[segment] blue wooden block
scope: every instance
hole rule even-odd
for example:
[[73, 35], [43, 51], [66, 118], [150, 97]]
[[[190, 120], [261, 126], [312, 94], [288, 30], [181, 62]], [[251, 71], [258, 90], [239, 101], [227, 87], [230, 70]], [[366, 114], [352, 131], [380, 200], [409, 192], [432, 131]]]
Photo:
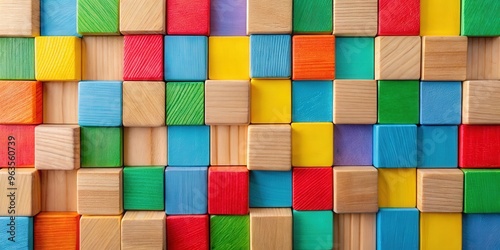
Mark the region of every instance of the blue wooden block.
[[333, 85], [332, 81], [293, 81], [292, 86], [292, 122], [332, 122], [333, 96]]
[[328, 250], [333, 249], [333, 211], [299, 211], [293, 210], [293, 249], [298, 250], [308, 250], [312, 249], [319, 250]]
[[250, 74], [252, 78], [290, 78], [291, 74], [291, 36], [287, 35], [250, 35], [250, 56], [251, 60], [250, 67]]
[[419, 211], [415, 208], [381, 208], [377, 214], [377, 250], [395, 250], [404, 249], [406, 250], [419, 249]]
[[168, 165], [172, 167], [193, 166], [209, 166], [209, 150], [210, 144], [209, 140], [210, 134], [209, 126], [168, 126]]
[[292, 207], [292, 171], [250, 171], [249, 180], [250, 178], [250, 207]]
[[0, 249], [26, 249], [30, 250], [33, 249], [33, 217], [0, 217]]
[[456, 168], [458, 163], [457, 161], [458, 157], [458, 126], [420, 126], [417, 131], [418, 167], [427, 168]]
[[462, 250], [489, 249], [500, 249], [500, 214], [463, 214], [462, 229]]
[[164, 58], [165, 62], [164, 67], [164, 79], [167, 81], [203, 81], [207, 79], [208, 38], [204, 36], [165, 36], [164, 42], [165, 44], [165, 51]]
[[336, 59], [335, 70], [336, 79], [374, 79], [374, 38], [366, 37], [336, 37], [335, 46], [336, 44], [335, 59]]
[[373, 165], [378, 168], [409, 168], [417, 166], [417, 129], [416, 125], [374, 125], [373, 129]]
[[121, 126], [122, 122], [122, 82], [116, 81], [80, 81], [78, 88], [78, 117], [80, 126]]
[[461, 82], [432, 82], [422, 81], [420, 84], [420, 123], [427, 125], [457, 125], [461, 123], [461, 107], [462, 97]]
[[40, 0], [40, 28], [41, 36], [76, 36], [80, 37], [81, 35], [77, 33], [77, 24], [76, 14], [77, 6], [77, 0]]
[[166, 213], [170, 215], [187, 214], [207, 214], [207, 167], [167, 167], [165, 173], [165, 203]]

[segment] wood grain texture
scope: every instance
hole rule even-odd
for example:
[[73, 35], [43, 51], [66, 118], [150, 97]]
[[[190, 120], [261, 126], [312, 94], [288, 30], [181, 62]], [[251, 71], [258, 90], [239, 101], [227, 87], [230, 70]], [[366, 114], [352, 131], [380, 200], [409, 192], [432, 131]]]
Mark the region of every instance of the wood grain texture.
[[330, 35], [297, 35], [292, 37], [292, 60], [293, 64], [292, 68], [292, 80], [333, 80], [335, 77], [335, 37]]
[[0, 111], [2, 114], [0, 117], [0, 124], [40, 124], [42, 121], [42, 113], [43, 109], [42, 106], [43, 102], [42, 89], [42, 82], [26, 81], [0, 81]]
[[209, 168], [208, 179], [208, 213], [212, 215], [229, 214], [237, 215], [248, 214], [249, 208], [249, 171], [244, 167], [215, 167], [213, 166]]
[[371, 166], [348, 166], [344, 167], [333, 167], [333, 210], [337, 213], [370, 213], [378, 211], [378, 193], [377, 189], [378, 181], [378, 176], [377, 169]]
[[377, 85], [376, 81], [369, 80], [363, 81], [339, 80], [335, 80], [333, 85], [334, 101], [333, 122], [336, 124], [373, 124], [377, 122]]
[[473, 249], [477, 247], [482, 248], [500, 248], [500, 238], [493, 236], [500, 234], [500, 228], [496, 227], [500, 222], [500, 214], [463, 214], [463, 249]]
[[416, 207], [417, 185], [416, 168], [380, 168], [378, 171], [378, 203], [379, 207], [390, 208], [411, 208]]
[[383, 36], [388, 35], [407, 35], [418, 36], [420, 33], [420, 0], [379, 0], [378, 7], [379, 14], [378, 17], [378, 34]]
[[291, 35], [252, 35], [250, 38], [251, 53], [250, 54], [250, 74], [251, 78], [280, 78], [289, 79], [291, 76]]
[[77, 212], [77, 170], [39, 170], [40, 177], [41, 193], [41, 211], [60, 212]]
[[208, 37], [204, 36], [187, 36], [167, 35], [164, 39], [164, 62], [165, 60], [164, 77], [165, 81], [206, 81], [208, 74]]
[[[420, 245], [421, 249], [453, 249], [458, 250], [462, 249], [462, 234], [466, 235], [462, 230], [462, 213], [420, 213]], [[480, 237], [482, 241], [485, 237]], [[491, 231], [487, 234], [490, 235]]]
[[463, 194], [463, 172], [458, 169], [417, 169], [417, 208], [422, 212], [462, 212]]
[[332, 122], [333, 112], [333, 89], [333, 81], [292, 81], [292, 122]]
[[134, 34], [165, 34], [166, 28], [166, 0], [148, 0], [144, 1], [124, 0], [120, 0], [120, 33], [125, 35]]
[[376, 250], [376, 213], [354, 213], [352, 214], [335, 214], [334, 221], [334, 233], [335, 231], [334, 240], [334, 249], [339, 250], [347, 249], [356, 250]]
[[484, 38], [472, 37], [468, 38], [467, 61], [467, 80], [488, 80], [493, 79], [500, 80], [500, 37]]
[[124, 128], [124, 165], [129, 166], [142, 166], [163, 165], [167, 165], [167, 129], [164, 127], [146, 128], [148, 127], [140, 128]]
[[121, 249], [125, 250], [146, 249], [166, 249], [166, 216], [164, 211], [127, 211], [122, 219], [121, 230]]
[[195, 249], [206, 250], [210, 249], [209, 240], [209, 215], [182, 215], [180, 216], [167, 216], [166, 222], [167, 232], [167, 248], [170, 250]]
[[250, 219], [248, 215], [239, 216], [235, 216], [211, 215], [210, 218], [210, 245], [211, 249], [217, 250], [221, 250], [234, 248], [241, 249], [249, 249], [250, 245]]
[[40, 125], [35, 128], [35, 167], [40, 170], [71, 170], [80, 168], [80, 127], [76, 125]]
[[0, 25], [0, 36], [14, 37], [15, 36], [31, 37], [38, 36], [40, 33], [39, 26], [40, 28], [40, 1], [36, 0], [5, 0], [0, 3], [0, 14], [3, 20]]
[[0, 49], [2, 52], [0, 55], [0, 79], [15, 80], [34, 80], [35, 78], [34, 42], [34, 38], [0, 38]]
[[380, 36], [375, 38], [375, 80], [412, 79], [420, 79], [421, 50], [421, 40], [419, 36]]
[[78, 82], [43, 82], [43, 124], [78, 124]]
[[165, 171], [165, 210], [168, 215], [207, 214], [207, 195], [208, 171], [207, 167], [180, 167], [176, 166], [174, 167], [167, 167]]
[[264, 208], [279, 207], [292, 207], [292, 171], [250, 171], [249, 175], [250, 181], [249, 185], [250, 193], [250, 207], [260, 207]]
[[251, 125], [248, 127], [247, 160], [247, 168], [250, 170], [264, 170], [285, 171], [291, 169], [291, 125]]
[[293, 178], [292, 179], [292, 188], [293, 210], [331, 210], [333, 206], [333, 188], [332, 167], [327, 168], [293, 168], [292, 171]]
[[84, 35], [119, 35], [119, 0], [108, 0], [104, 1], [96, 0], [78, 0], [77, 9], [77, 32]]
[[135, 82], [125, 81], [123, 84], [123, 126], [132, 127], [157, 127], [165, 125], [165, 89], [166, 87], [164, 82], [155, 82], [147, 81]]
[[178, 0], [169, 0], [167, 3], [167, 33], [177, 35], [210, 35], [210, 0], [194, 0], [190, 1]]
[[125, 167], [123, 170], [123, 208], [126, 210], [164, 210], [165, 201], [164, 200], [164, 166], [143, 166], [141, 167]]
[[233, 126], [228, 126], [218, 125], [216, 126], [210, 126], [210, 165], [216, 165], [220, 166], [231, 165], [245, 165], [247, 162], [247, 133], [248, 127], [247, 125]]
[[378, 168], [413, 168], [417, 166], [417, 125], [374, 125], [373, 136], [373, 165]]
[[18, 188], [14, 191], [16, 196], [16, 204], [15, 210], [16, 216], [34, 216], [40, 212], [41, 207], [40, 176], [38, 171], [33, 168], [23, 168], [15, 169], [15, 180], [13, 184], [9, 178], [9, 168], [4, 168], [0, 170], [0, 188], [5, 191], [5, 195], [0, 196], [0, 203], [6, 205], [0, 211], [0, 216], [11, 216], [8, 212], [8, 208], [7, 204], [10, 204], [10, 192], [7, 193], [8, 188]]
[[35, 38], [35, 76], [38, 81], [76, 81], [81, 79], [81, 39], [77, 37], [65, 36], [67, 37], [59, 36], [41, 36]]
[[500, 2], [493, 0], [476, 1], [470, 0], [463, 0], [462, 3], [461, 22], [461, 36], [500, 36], [500, 21], [497, 17], [492, 19], [489, 17], [494, 17], [500, 9]]
[[110, 216], [96, 216], [82, 215], [80, 221], [80, 250], [121, 250], [121, 225], [122, 215]]
[[43, 36], [82, 36], [77, 33], [77, 1], [71, 0], [44, 0], [40, 2], [40, 35]]
[[166, 125], [204, 125], [205, 115], [204, 113], [205, 109], [205, 99], [204, 82], [168, 82], [166, 88]]
[[287, 250], [291, 250], [293, 242], [292, 219], [292, 212], [290, 208], [252, 208], [250, 211], [250, 249], [255, 250], [280, 249]]
[[120, 215], [123, 211], [123, 179], [122, 177], [123, 173], [122, 168], [96, 168], [92, 169], [79, 169], [77, 176], [78, 204], [78, 213], [84, 215]]
[[288, 34], [292, 32], [292, 18], [293, 14], [292, 12], [293, 0], [278, 0], [274, 1], [260, 0], [247, 0], [247, 34]]
[[[11, 217], [0, 217], [0, 224], [2, 228], [2, 232], [0, 234], [0, 243], [4, 249], [33, 249], [33, 217], [15, 217], [15, 220], [11, 220]], [[11, 225], [15, 224], [15, 239], [10, 235]]]
[[446, 37], [424, 36], [422, 39], [422, 63], [421, 80], [465, 80], [467, 71], [467, 53], [468, 48], [467, 43], [467, 37], [456, 36], [454, 37]]
[[249, 117], [250, 81], [230, 81], [208, 80], [205, 83], [205, 124], [210, 125], [223, 125], [227, 124], [230, 125], [249, 124]]
[[80, 142], [81, 148], [80, 161], [81, 167], [121, 167], [123, 164], [123, 154], [122, 150], [123, 142], [123, 127], [80, 127]]
[[464, 81], [462, 87], [463, 100], [462, 109], [462, 124], [500, 124], [500, 80], [494, 80], [486, 81], [476, 80], [474, 81]]
[[439, 82], [433, 81], [420, 81], [420, 124], [429, 125], [453, 125], [460, 124], [462, 116], [461, 112], [462, 104], [462, 83], [458, 81], [454, 82], [448, 81]]
[[382, 80], [378, 82], [378, 123], [385, 124], [419, 124], [419, 81], [388, 81]]
[[293, 34], [331, 34], [332, 32], [333, 21], [332, 20], [332, 14], [333, 0], [308, 1], [306, 0], [293, 0]]
[[123, 68], [124, 40], [124, 36], [84, 36], [82, 42], [82, 80], [123, 80]]
[[[31, 125], [23, 126], [25, 125], [0, 125], [0, 145], [6, 145], [0, 148], [0, 167], [8, 167], [10, 162], [14, 162], [16, 168], [29, 167], [34, 167], [34, 144], [35, 138], [34, 134], [35, 126]], [[15, 156], [13, 160], [9, 160], [9, 152], [15, 151]], [[9, 140], [10, 135], [16, 139], [14, 140]]]
[[333, 15], [334, 29], [333, 33], [337, 36], [374, 36], [377, 34], [378, 6], [378, 0], [334, 0]]
[[500, 213], [500, 202], [497, 191], [500, 187], [500, 170], [496, 169], [462, 169], [465, 178], [464, 193], [464, 208], [463, 212], [467, 214], [472, 213]]
[[122, 81], [80, 81], [78, 85], [78, 112], [79, 110], [78, 119], [78, 124], [81, 126], [117, 127], [122, 125]]
[[415, 208], [381, 208], [377, 214], [377, 249], [419, 249], [419, 211]]
[[34, 248], [42, 250], [57, 249], [79, 249], [79, 225], [80, 215], [75, 212], [42, 212], [34, 217]]
[[487, 126], [461, 125], [459, 128], [459, 166], [463, 168], [495, 168], [500, 166], [500, 154], [498, 154], [500, 147], [500, 126]]
[[123, 79], [132, 81], [139, 80], [159, 81], [163, 80], [163, 64], [164, 60], [163, 49], [163, 35], [128, 35], [124, 37], [124, 51], [123, 74]]

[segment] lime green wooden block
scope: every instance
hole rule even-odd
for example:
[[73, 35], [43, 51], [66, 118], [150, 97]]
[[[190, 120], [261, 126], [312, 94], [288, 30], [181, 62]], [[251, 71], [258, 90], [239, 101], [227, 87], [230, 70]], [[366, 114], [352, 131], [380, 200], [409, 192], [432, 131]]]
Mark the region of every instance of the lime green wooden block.
[[34, 38], [0, 38], [0, 80], [34, 80], [35, 76], [34, 63], [35, 63], [34, 52]]
[[499, 16], [500, 10], [500, 0], [462, 0], [461, 30], [461, 36], [500, 36], [500, 20]]
[[419, 81], [378, 81], [378, 123], [385, 124], [419, 124]]
[[462, 169], [465, 176], [464, 199], [464, 213], [500, 213], [500, 169]]
[[123, 142], [122, 131], [122, 127], [81, 127], [80, 132], [81, 158], [81, 167], [122, 167], [122, 148]]
[[124, 210], [164, 210], [164, 167], [148, 167], [142, 166], [140, 167], [125, 167], [123, 171], [123, 186]]
[[166, 112], [166, 121], [167, 125], [204, 125], [204, 82], [168, 82], [166, 92], [167, 99]]
[[83, 35], [96, 35], [115, 34], [119, 34], [119, 0], [78, 0], [77, 9], [77, 32]]
[[332, 10], [333, 12], [332, 4], [332, 0], [293, 0], [293, 32], [297, 34], [331, 34], [333, 25], [332, 18]]
[[215, 250], [218, 249], [222, 250], [231, 249], [249, 249], [250, 244], [249, 237], [250, 233], [249, 232], [249, 215], [239, 216], [223, 216], [215, 215], [210, 217], [210, 241], [211, 249]]
[[333, 249], [333, 211], [299, 211], [293, 210], [293, 248], [297, 250], [303, 249], [306, 250], [315, 249], [320, 250]]

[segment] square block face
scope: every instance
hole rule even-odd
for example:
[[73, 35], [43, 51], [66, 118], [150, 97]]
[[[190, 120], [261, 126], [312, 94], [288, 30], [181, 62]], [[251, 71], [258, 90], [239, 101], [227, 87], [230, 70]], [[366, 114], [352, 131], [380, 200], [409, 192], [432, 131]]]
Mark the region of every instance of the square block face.
[[78, 124], [81, 126], [122, 126], [122, 82], [114, 81], [80, 81], [78, 87]]
[[[12, 170], [12, 168], [4, 168], [0, 170], [0, 187], [4, 190], [8, 190], [8, 188], [17, 188], [14, 192], [14, 196], [12, 196], [12, 191], [0, 197], [0, 202], [5, 205], [5, 209], [0, 210], [0, 216], [11, 216], [8, 212], [12, 209], [7, 209], [7, 204], [10, 204], [11, 197], [15, 197], [16, 201], [16, 205], [15, 210], [16, 216], [33, 216], [40, 212], [41, 205], [40, 188], [40, 179], [39, 172], [32, 168], [23, 168]], [[14, 182], [11, 180], [13, 175], [15, 178]]]
[[164, 79], [164, 74], [163, 36], [161, 35], [132, 35], [124, 37], [124, 54], [123, 77], [124, 80], [133, 80], [160, 81]]
[[333, 105], [334, 108], [333, 113], [333, 122], [337, 124], [373, 124], [377, 122], [377, 83], [373, 80], [358, 81], [344, 80], [335, 80], [333, 86], [334, 90]]
[[292, 100], [292, 88], [290, 80], [263, 80], [251, 79], [250, 102], [250, 123], [290, 123], [292, 110], [291, 104]]
[[350, 37], [336, 37], [336, 61], [335, 65], [336, 75], [336, 79], [374, 79], [374, 38], [366, 37], [358, 37], [354, 38]]
[[[379, 80], [408, 79], [420, 79], [421, 50], [421, 40], [419, 36], [380, 36], [375, 38], [375, 79]], [[393, 1], [397, 3], [402, 1]]]
[[170, 0], [167, 4], [167, 33], [175, 35], [210, 35], [210, 0], [195, 0], [191, 1], [175, 0]]
[[[33, 249], [33, 217], [0, 217], [0, 244], [7, 249]], [[9, 224], [14, 224], [15, 230], [11, 230], [11, 225]], [[14, 233], [15, 237], [11, 237], [11, 232]]]
[[416, 125], [374, 125], [373, 130], [373, 165], [378, 168], [413, 168], [417, 166], [417, 157], [418, 153], [417, 148], [417, 129]]
[[462, 37], [458, 36], [454, 37], [434, 37], [423, 37], [422, 42], [422, 80], [456, 80], [461, 81], [466, 79], [467, 65], [467, 37]]
[[209, 79], [214, 80], [249, 80], [249, 58], [250, 60], [249, 44], [250, 38], [242, 36], [236, 37], [225, 37], [209, 36]]
[[500, 81], [464, 81], [463, 86], [463, 94], [462, 119], [464, 124], [500, 124], [500, 110], [498, 107], [500, 104]]
[[334, 244], [338, 246], [341, 249], [348, 249], [352, 246], [352, 242], [359, 242], [360, 247], [356, 249], [376, 249], [376, 213], [355, 213], [349, 214], [334, 214]]
[[500, 240], [497, 236], [500, 232], [498, 226], [500, 222], [500, 214], [464, 214], [462, 224], [463, 222], [463, 249], [472, 249], [479, 248], [485, 249], [490, 247], [493, 249], [500, 248]]
[[336, 213], [369, 213], [378, 211], [378, 205], [377, 198], [378, 200], [377, 183], [377, 170], [371, 166], [350, 166], [346, 167], [337, 167], [333, 168], [333, 182], [334, 186], [333, 201], [333, 208]]
[[77, 0], [77, 32], [83, 35], [119, 35], [119, 0], [109, 0], [105, 1], [95, 0]]
[[392, 208], [381, 208], [377, 214], [377, 249], [412, 249], [416, 250], [419, 249], [419, 211], [415, 208], [402, 208], [398, 209]]
[[247, 161], [247, 166], [249, 170], [270, 170], [283, 171], [290, 170], [291, 166], [291, 154], [292, 150], [291, 139], [291, 129], [290, 125], [250, 125], [248, 128], [248, 145], [247, 152], [248, 156]]
[[0, 3], [0, 14], [3, 18], [3, 21], [0, 25], [0, 33], [4, 36], [17, 36], [30, 37], [39, 35], [39, 30], [40, 22], [39, 18], [40, 6], [40, 2], [35, 0], [5, 0]]
[[209, 166], [210, 131], [209, 126], [168, 126], [168, 166]]
[[217, 125], [215, 126], [210, 126], [210, 165], [217, 165], [221, 166], [232, 165], [247, 165], [247, 135], [248, 125], [239, 125], [229, 126]]
[[247, 34], [290, 34], [292, 31], [292, 21], [293, 11], [292, 13], [293, 0], [278, 0], [270, 2], [266, 0], [248, 0], [247, 5]]
[[40, 36], [81, 36], [77, 32], [77, 1], [69, 0], [44, 0], [40, 2]]
[[42, 123], [42, 110], [43, 112], [42, 104], [43, 100], [42, 91], [42, 82], [26, 81], [0, 81], [0, 106], [2, 106], [2, 116], [0, 116], [0, 124], [37, 124]]
[[291, 74], [291, 35], [250, 35], [250, 76], [253, 78], [290, 78]]
[[[246, 36], [246, 21], [247, 15], [246, 11], [247, 9], [247, 5], [246, 1], [220, 0], [211, 0], [210, 27], [210, 35], [215, 36]], [[226, 6], [231, 6], [229, 8]]]
[[250, 207], [292, 207], [292, 171], [250, 171]]
[[496, 15], [500, 9], [500, 2], [493, 0], [478, 1], [468, 0], [462, 0], [462, 9], [461, 36], [500, 36], [500, 20], [494, 18], [490, 21], [484, 23], [484, 17], [492, 17]]
[[199, 81], [207, 79], [208, 57], [208, 38], [204, 36], [165, 36], [164, 41], [165, 45], [164, 62], [165, 60], [164, 71], [164, 79], [167, 81]]
[[[7, 145], [0, 148], [0, 167], [8, 167], [13, 165], [18, 168], [21, 167], [34, 167], [34, 155], [35, 149], [34, 145], [35, 141], [35, 133], [34, 135], [35, 126], [29, 125], [25, 126], [0, 125], [0, 145]], [[9, 160], [9, 156], [15, 156], [10, 158]]]
[[500, 126], [477, 126], [461, 125], [459, 129], [459, 166], [463, 168], [495, 168], [500, 166], [500, 156], [498, 153], [500, 149]]
[[293, 211], [293, 231], [294, 249], [333, 249], [333, 213], [330, 211]]
[[122, 170], [120, 167], [115, 169], [82, 169], [78, 170], [77, 180], [78, 190], [78, 213], [86, 215], [119, 215], [123, 212], [122, 181]]
[[334, 0], [333, 14], [334, 30], [334, 34], [337, 36], [375, 36], [377, 33], [378, 0], [362, 0], [353, 2], [349, 0]]
[[120, 0], [120, 24], [120, 34], [164, 34], [166, 30], [165, 18], [166, 16], [166, 1], [162, 0], [148, 0], [144, 1], [124, 0]]
[[234, 214], [239, 215], [248, 214], [249, 208], [249, 177], [248, 170], [244, 167], [210, 167], [208, 177], [208, 214], [229, 215]]
[[43, 82], [43, 124], [78, 124], [78, 82]]
[[145, 126], [150, 127], [156, 127], [165, 125], [165, 89], [166, 87], [164, 82], [123, 82], [123, 125], [128, 126], [141, 127]]
[[497, 191], [500, 187], [500, 170], [463, 169], [465, 177], [464, 198], [464, 213], [500, 213], [500, 202], [499, 195]]
[[292, 166], [297, 167], [317, 166], [320, 167], [329, 167], [333, 165], [333, 124], [329, 123], [292, 123]]
[[168, 82], [166, 88], [167, 88], [166, 97], [166, 125], [204, 125], [205, 115], [205, 94], [204, 89], [205, 87], [203, 82]]
[[[209, 249], [209, 215], [190, 215], [188, 216], [167, 216], [166, 223], [167, 239], [167, 249]], [[189, 230], [189, 233], [186, 231]]]
[[153, 249], [166, 249], [166, 216], [164, 211], [148, 211], [150, 212], [142, 211], [127, 211], [122, 219], [121, 230], [121, 249], [132, 250], [147, 246]]
[[378, 81], [378, 123], [385, 124], [419, 124], [419, 85], [418, 81]]
[[124, 40], [124, 36], [85, 36], [82, 41], [82, 80], [110, 80], [119, 81], [123, 80], [123, 66]]
[[293, 210], [331, 210], [333, 207], [333, 187], [332, 168], [292, 168], [293, 178]]
[[297, 36], [293, 36], [292, 51], [293, 61], [293, 74], [292, 76], [293, 80], [333, 80], [335, 77], [335, 37], [330, 35], [299, 35]]
[[379, 207], [390, 208], [412, 208], [416, 206], [417, 185], [416, 180], [416, 168], [400, 169], [396, 169], [378, 169], [378, 203]]
[[165, 174], [165, 201], [166, 213], [170, 215], [177, 214], [207, 214], [207, 167], [167, 167]]
[[80, 127], [80, 134], [81, 156], [81, 167], [120, 167], [123, 165], [122, 156], [122, 148], [123, 144], [122, 129], [121, 127]]
[[388, 35], [396, 36], [409, 35], [418, 36], [420, 33], [420, 0], [379, 0], [378, 34], [383, 36]]
[[249, 124], [249, 113], [250, 85], [249, 81], [230, 81], [208, 80], [205, 83], [205, 123], [210, 125], [231, 124]]
[[123, 132], [124, 142], [123, 153], [124, 165], [129, 166], [142, 166], [167, 165], [167, 129], [164, 125], [163, 127], [146, 127], [124, 128], [124, 134]]
[[83, 215], [80, 220], [80, 249], [97, 249], [101, 247], [108, 249], [120, 249], [121, 245], [121, 222], [122, 216], [91, 216]]
[[466, 79], [471, 80], [487, 80], [500, 79], [500, 68], [496, 65], [500, 65], [500, 37], [468, 37], [467, 74]]
[[249, 225], [250, 221], [248, 215], [240, 216], [224, 216], [214, 215], [210, 217], [210, 241], [211, 249], [227, 249], [232, 247], [244, 249], [249, 249], [250, 245], [250, 227]]
[[46, 212], [66, 212], [77, 211], [78, 196], [77, 193], [77, 174], [78, 170], [41, 170], [39, 173], [40, 177], [41, 197], [43, 197], [41, 201], [41, 211]]
[[420, 84], [420, 123], [426, 125], [461, 124], [461, 114], [462, 102], [461, 104], [462, 93], [461, 88], [463, 83], [459, 82], [430, 82], [422, 81]]
[[80, 168], [80, 127], [73, 125], [40, 125], [35, 128], [35, 167], [39, 170], [71, 170]]
[[56, 36], [52, 37], [35, 37], [35, 76], [38, 81], [73, 81], [81, 79], [81, 42], [80, 38], [74, 37], [61, 37]]
[[456, 36], [460, 35], [460, 24], [461, 18], [460, 14], [461, 8], [460, 0], [445, 0], [441, 1], [425, 0], [420, 0], [420, 36]]
[[332, 29], [333, 23], [332, 16], [333, 0], [308, 1], [306, 0], [293, 0], [293, 34], [332, 34]]
[[0, 79], [15, 80], [35, 80], [35, 62], [34, 57], [35, 53], [34, 48], [34, 38], [0, 38], [0, 49], [2, 52], [0, 55]]
[[250, 233], [251, 249], [292, 249], [293, 235], [292, 226], [293, 228], [292, 219], [292, 211], [288, 208], [254, 208], [250, 210]]
[[334, 156], [335, 155], [334, 165], [354, 166], [367, 165], [372, 165], [372, 142], [373, 130], [372, 125], [336, 125], [334, 129], [335, 140], [334, 144], [335, 148]]
[[34, 249], [55, 249], [59, 248], [64, 249], [79, 249], [79, 241], [80, 215], [75, 212], [42, 212], [34, 217]]
[[418, 168], [456, 168], [458, 164], [458, 126], [419, 126], [417, 132]]
[[420, 213], [420, 247], [423, 249], [462, 249], [462, 213]]
[[164, 210], [164, 167], [144, 167], [125, 167], [123, 170], [123, 188], [124, 210]]
[[417, 207], [422, 212], [454, 212], [461, 213], [462, 211], [463, 195], [463, 172], [458, 169], [419, 169], [417, 172]]
[[292, 81], [292, 122], [332, 122], [332, 118], [333, 110], [332, 106], [333, 96], [333, 90], [332, 81]]

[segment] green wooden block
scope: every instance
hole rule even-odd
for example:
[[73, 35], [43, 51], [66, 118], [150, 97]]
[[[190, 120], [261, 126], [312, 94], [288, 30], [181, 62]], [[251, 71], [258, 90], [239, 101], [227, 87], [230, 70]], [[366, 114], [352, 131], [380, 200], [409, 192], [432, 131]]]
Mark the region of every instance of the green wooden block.
[[168, 82], [166, 90], [167, 101], [166, 110], [166, 121], [167, 125], [204, 125], [204, 82]]
[[122, 160], [122, 148], [123, 142], [122, 131], [122, 127], [81, 127], [80, 130], [81, 158], [81, 167], [120, 167], [123, 165]]
[[123, 171], [123, 186], [124, 210], [164, 210], [164, 167], [150, 167], [142, 166], [140, 167], [125, 167]]
[[465, 175], [464, 198], [464, 213], [500, 213], [500, 169], [462, 169]]
[[297, 250], [302, 249], [306, 250], [315, 249], [320, 250], [333, 249], [333, 211], [297, 211], [293, 210], [293, 248]]
[[500, 0], [462, 0], [461, 30], [461, 36], [500, 36], [500, 20], [499, 16], [500, 10]]
[[386, 81], [382, 80], [378, 82], [378, 123], [385, 124], [419, 124], [419, 81]]
[[78, 0], [77, 9], [77, 32], [83, 35], [92, 35], [119, 34], [119, 0]]
[[34, 63], [35, 65], [34, 48], [34, 38], [0, 38], [0, 79], [5, 80], [34, 80], [35, 76]]
[[211, 249], [219, 249], [223, 250], [230, 249], [249, 249], [250, 245], [249, 236], [250, 235], [249, 230], [249, 215], [239, 216], [223, 216], [215, 215], [210, 217], [210, 241]]
[[299, 34], [316, 34], [320, 33], [325, 34], [331, 34], [333, 25], [332, 16], [333, 15], [332, 0], [293, 0], [293, 32]]

